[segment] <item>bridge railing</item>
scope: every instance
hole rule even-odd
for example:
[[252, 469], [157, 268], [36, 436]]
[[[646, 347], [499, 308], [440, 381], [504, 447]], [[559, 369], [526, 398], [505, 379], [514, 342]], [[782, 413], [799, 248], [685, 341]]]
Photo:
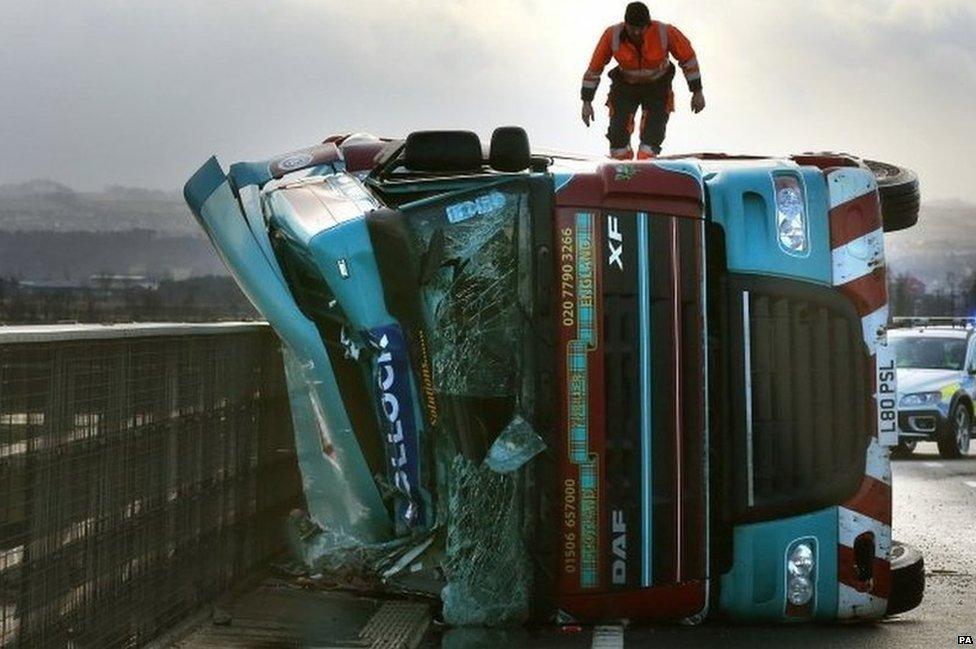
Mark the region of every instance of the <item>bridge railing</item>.
[[91, 647], [140, 646], [221, 593], [284, 548], [284, 518], [302, 501], [278, 341], [267, 325], [234, 323], [205, 325], [142, 325], [35, 327], [0, 327], [0, 647]]

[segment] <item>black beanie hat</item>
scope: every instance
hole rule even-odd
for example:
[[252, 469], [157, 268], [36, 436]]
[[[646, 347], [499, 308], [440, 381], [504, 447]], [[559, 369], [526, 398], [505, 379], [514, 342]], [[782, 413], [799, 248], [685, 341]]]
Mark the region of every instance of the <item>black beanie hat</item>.
[[642, 2], [632, 2], [627, 5], [625, 12], [625, 23], [630, 25], [639, 26], [643, 26], [650, 23], [650, 15], [648, 7]]

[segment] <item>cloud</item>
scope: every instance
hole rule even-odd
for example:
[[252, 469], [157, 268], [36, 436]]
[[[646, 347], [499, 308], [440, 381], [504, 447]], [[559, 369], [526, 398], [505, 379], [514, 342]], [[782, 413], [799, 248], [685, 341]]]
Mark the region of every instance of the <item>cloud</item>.
[[[589, 130], [579, 122], [578, 81], [602, 28], [620, 20], [624, 3], [571, 1], [379, 0], [357, 3], [328, 0], [145, 0], [136, 4], [119, 0], [41, 0], [29, 3], [8, 2], [0, 31], [0, 182], [50, 176], [83, 188], [116, 183], [173, 188], [213, 151], [226, 163], [299, 147], [331, 133], [364, 130], [396, 136], [417, 128], [470, 127], [486, 136], [495, 125], [522, 124], [539, 146], [603, 153], [606, 114]], [[684, 83], [676, 80], [679, 110], [671, 119], [667, 149], [784, 152], [813, 149], [842, 149], [912, 165], [920, 171], [928, 197], [976, 199], [967, 174], [969, 113], [976, 94], [976, 8], [970, 0], [820, 0], [816, 2], [735, 0], [694, 3], [650, 0], [651, 14], [678, 25], [695, 43], [702, 65], [709, 107], [702, 115], [690, 115]]]
[[934, 3], [824, 0], [813, 3], [785, 2], [764, 4], [762, 12], [731, 1], [699, 20], [702, 65], [712, 108], [695, 129], [693, 121], [683, 120], [672, 145], [685, 138], [696, 138], [695, 144], [717, 143], [720, 148], [784, 151], [834, 149], [900, 162], [919, 170], [926, 197], [976, 197], [966, 172], [969, 156], [965, 143], [976, 86], [972, 43], [976, 37], [976, 7], [971, 2], [945, 1]]

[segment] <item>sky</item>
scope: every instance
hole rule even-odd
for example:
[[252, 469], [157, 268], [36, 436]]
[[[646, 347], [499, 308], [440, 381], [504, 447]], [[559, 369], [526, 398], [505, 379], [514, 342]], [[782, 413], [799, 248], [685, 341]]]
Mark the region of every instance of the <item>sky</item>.
[[[580, 121], [579, 82], [603, 28], [621, 20], [626, 2], [553, 0], [133, 0], [0, 0], [0, 184], [47, 177], [84, 190], [116, 184], [175, 190], [214, 152], [225, 166], [239, 160], [260, 159], [314, 143], [331, 134], [360, 131], [396, 137], [424, 128], [467, 128], [487, 139], [495, 126], [523, 125], [535, 146], [597, 154], [606, 153], [605, 78], [597, 95], [597, 122], [587, 130]], [[677, 26], [691, 39], [701, 64], [707, 109], [693, 116], [684, 80], [675, 79], [678, 109], [670, 123], [665, 153], [708, 151], [774, 154], [830, 149], [906, 165], [918, 171], [926, 200], [958, 199], [976, 203], [976, 184], [971, 180], [969, 143], [976, 109], [976, 0], [649, 0], [652, 16]]]

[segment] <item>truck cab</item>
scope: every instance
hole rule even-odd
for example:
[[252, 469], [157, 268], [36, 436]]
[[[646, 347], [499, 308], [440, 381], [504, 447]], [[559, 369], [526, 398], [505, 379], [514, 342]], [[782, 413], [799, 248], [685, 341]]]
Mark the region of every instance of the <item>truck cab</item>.
[[[477, 566], [519, 581], [505, 592], [526, 592], [524, 614], [549, 619], [556, 611], [577, 620], [700, 620], [711, 614], [741, 620], [875, 619], [913, 607], [921, 598], [918, 561], [906, 572], [892, 566], [890, 448], [898, 443], [894, 361], [888, 346], [883, 233], [917, 219], [917, 181], [914, 214], [905, 214], [905, 182], [894, 185], [899, 203], [878, 188], [879, 172], [851, 156], [734, 157], [704, 154], [634, 163], [532, 151], [521, 128], [497, 129], [486, 152], [475, 134], [461, 131], [417, 131], [403, 141], [344, 136], [263, 162], [234, 164], [226, 174], [213, 158], [186, 184], [187, 201], [244, 291], [281, 335], [309, 516], [298, 550], [309, 565], [330, 566], [351, 547], [424, 544], [422, 554], [442, 544], [441, 571], [446, 621], [477, 620]], [[510, 556], [481, 561], [480, 548], [495, 544], [510, 548]], [[474, 509], [480, 494], [497, 493], [496, 511]]]

